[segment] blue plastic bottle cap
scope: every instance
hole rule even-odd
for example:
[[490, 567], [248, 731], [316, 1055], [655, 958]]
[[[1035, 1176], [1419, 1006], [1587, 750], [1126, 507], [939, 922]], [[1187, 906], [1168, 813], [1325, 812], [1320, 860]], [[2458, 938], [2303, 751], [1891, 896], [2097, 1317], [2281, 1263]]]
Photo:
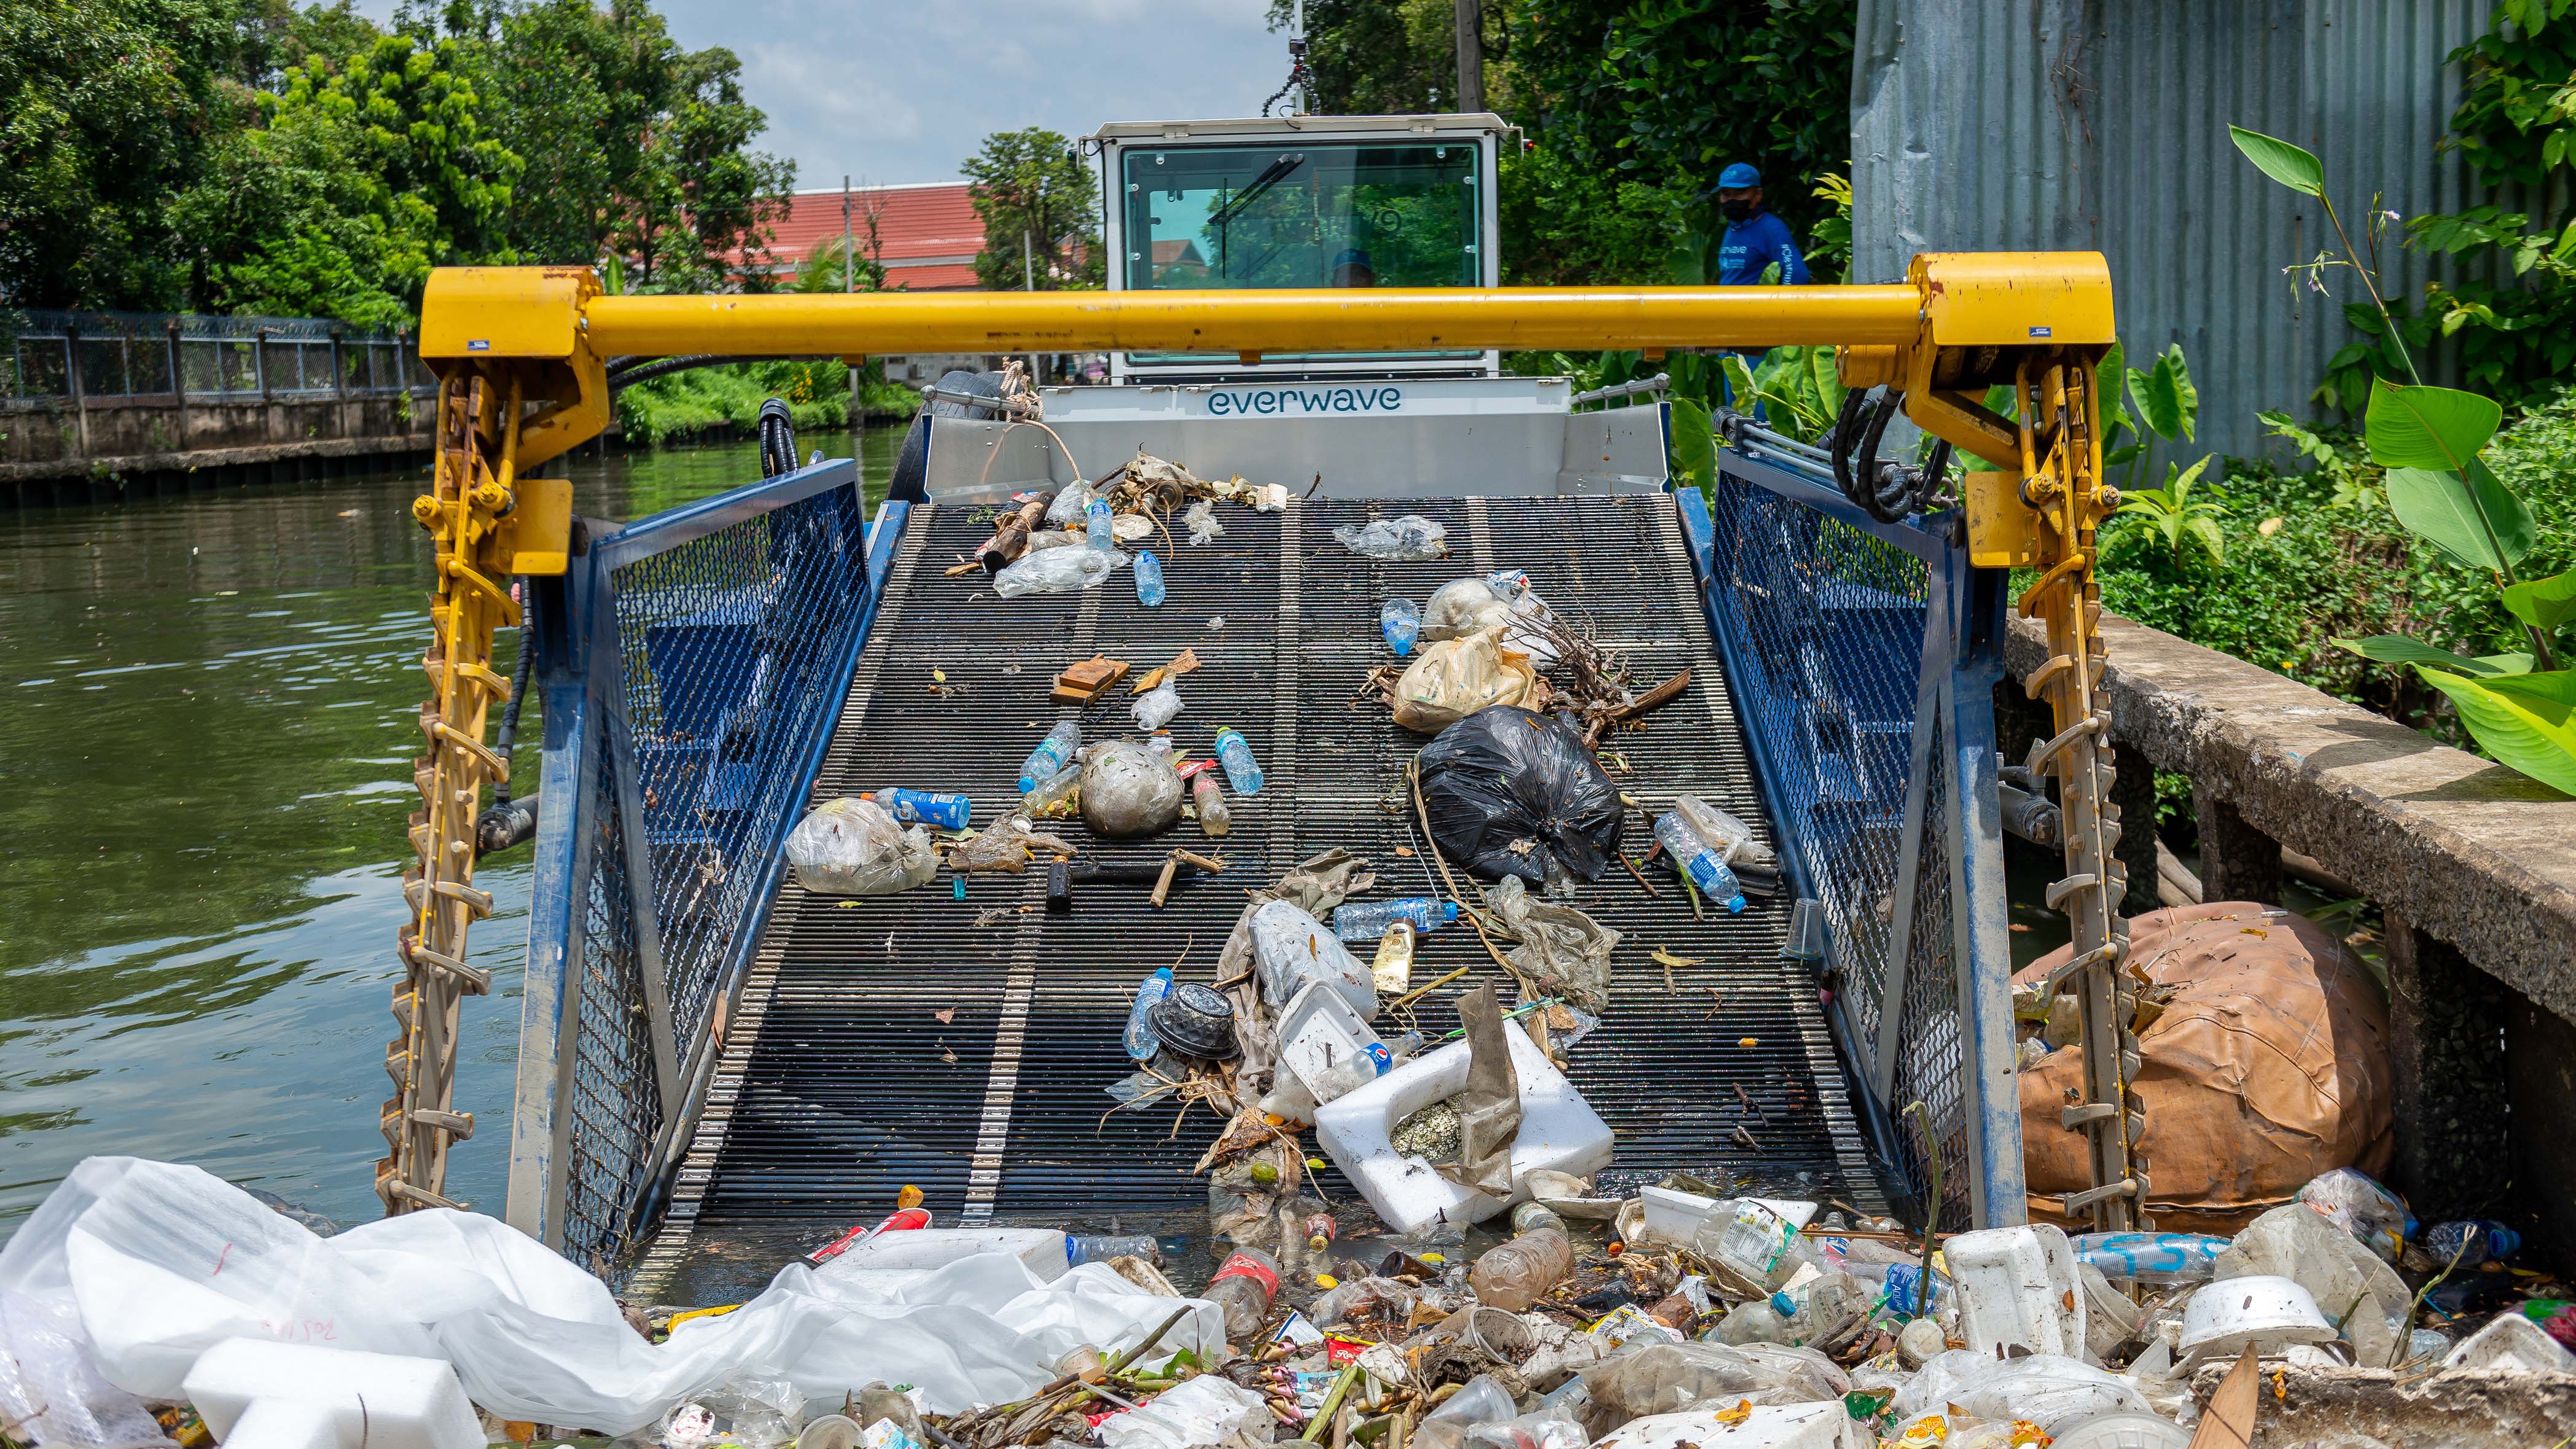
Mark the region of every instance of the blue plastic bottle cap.
[[1441, 907], [1444, 923], [1453, 923], [1459, 918], [1459, 905], [1453, 901], [1443, 901]]

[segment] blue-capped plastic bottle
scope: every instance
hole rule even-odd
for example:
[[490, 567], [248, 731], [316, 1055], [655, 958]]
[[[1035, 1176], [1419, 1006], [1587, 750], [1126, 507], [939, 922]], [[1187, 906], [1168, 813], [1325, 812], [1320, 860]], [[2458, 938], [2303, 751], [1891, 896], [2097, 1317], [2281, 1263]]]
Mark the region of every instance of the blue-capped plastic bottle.
[[1149, 608], [1160, 607], [1167, 598], [1162, 568], [1155, 554], [1150, 551], [1139, 551], [1134, 562], [1134, 580], [1139, 604]]
[[1264, 778], [1248, 744], [1241, 735], [1230, 727], [1221, 727], [1215, 734], [1215, 751], [1231, 785], [1237, 794], [1248, 797], [1257, 794], [1263, 786]]
[[971, 799], [966, 795], [948, 792], [928, 792], [899, 788], [876, 791], [877, 802], [886, 806], [898, 820], [926, 823], [947, 830], [964, 830], [971, 816]]
[[1730, 913], [1741, 912], [1747, 905], [1738, 880], [1722, 859], [1697, 836], [1677, 812], [1667, 812], [1656, 820], [1655, 835], [1678, 869], [1703, 895], [1725, 907]]
[[1114, 546], [1114, 537], [1111, 511], [1107, 501], [1095, 498], [1085, 509], [1088, 547], [1106, 552]]
[[2426, 1231], [2422, 1240], [2425, 1251], [2443, 1264], [2449, 1265], [2455, 1257], [2463, 1268], [2511, 1256], [2518, 1251], [2521, 1241], [2518, 1231], [2492, 1220], [2459, 1220], [2440, 1223]]
[[1381, 607], [1380, 618], [1382, 634], [1393, 653], [1399, 657], [1408, 656], [1420, 633], [1420, 608], [1407, 597], [1387, 600]]
[[1417, 933], [1428, 933], [1457, 919], [1458, 905], [1430, 897], [1417, 897], [1384, 901], [1346, 903], [1336, 908], [1331, 922], [1338, 938], [1344, 942], [1373, 941], [1382, 938], [1396, 921], [1409, 922]]
[[1081, 731], [1077, 720], [1065, 719], [1059, 721], [1024, 762], [1018, 781], [1023, 796], [1035, 790], [1040, 782], [1050, 780], [1063, 770], [1081, 744]]
[[1145, 978], [1138, 988], [1125, 1029], [1124, 1046], [1131, 1059], [1148, 1062], [1161, 1051], [1161, 1042], [1148, 1023], [1147, 1017], [1151, 1008], [1169, 996], [1174, 986], [1172, 969], [1164, 966]]

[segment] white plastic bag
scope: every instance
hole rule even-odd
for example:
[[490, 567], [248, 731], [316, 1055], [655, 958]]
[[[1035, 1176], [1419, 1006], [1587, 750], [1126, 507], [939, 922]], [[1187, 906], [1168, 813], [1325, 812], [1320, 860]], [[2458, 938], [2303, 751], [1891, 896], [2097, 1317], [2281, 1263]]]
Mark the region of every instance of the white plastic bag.
[[1356, 555], [1387, 561], [1423, 561], [1447, 555], [1445, 525], [1421, 515], [1406, 515], [1392, 520], [1382, 519], [1362, 525], [1337, 525], [1334, 536]]
[[2115, 1412], [2153, 1412], [2145, 1398], [2122, 1377], [2063, 1356], [2043, 1354], [2001, 1360], [1967, 1349], [1949, 1350], [1931, 1359], [1892, 1404], [1895, 1420], [1903, 1423], [1953, 1404], [1977, 1417], [2002, 1421], [2027, 1420], [2052, 1433], [2092, 1417]]
[[[1105, 1449], [1191, 1449], [1228, 1444], [1251, 1416], [1258, 1415], [1257, 1427], [1267, 1430], [1273, 1422], [1260, 1395], [1238, 1387], [1218, 1375], [1206, 1374], [1175, 1387], [1136, 1408], [1103, 1419], [1097, 1429]], [[1255, 1436], [1252, 1442], [1268, 1442], [1267, 1433]]]
[[1331, 928], [1306, 911], [1285, 900], [1271, 900], [1255, 910], [1250, 921], [1254, 951], [1265, 1000], [1275, 1008], [1284, 1006], [1311, 981], [1323, 981], [1336, 990], [1364, 1022], [1375, 1014], [1377, 1001], [1371, 970], [1345, 947]]
[[1435, 591], [1422, 612], [1420, 639], [1435, 642], [1510, 623], [1512, 615], [1511, 605], [1484, 578], [1472, 577], [1453, 580]]
[[925, 827], [917, 825], [905, 830], [882, 806], [871, 800], [841, 796], [816, 808], [790, 832], [784, 847], [800, 886], [819, 894], [863, 896], [886, 894], [922, 885], [935, 875], [939, 863]]
[[1172, 682], [1167, 681], [1137, 697], [1131, 708], [1138, 727], [1150, 733], [1163, 729], [1183, 708], [1183, 702]]
[[1117, 550], [1082, 548], [1055, 548], [1029, 553], [994, 576], [993, 585], [999, 595], [1006, 598], [1037, 592], [1067, 592], [1095, 587], [1107, 579], [1116, 569], [1130, 562], [1129, 556]]
[[[204, 1350], [229, 1337], [273, 1338], [449, 1360], [476, 1405], [504, 1419], [575, 1425], [621, 1436], [653, 1425], [690, 1395], [749, 1371], [790, 1381], [809, 1400], [834, 1402], [871, 1382], [912, 1384], [935, 1414], [1026, 1397], [1055, 1376], [1052, 1365], [1081, 1343], [1110, 1354], [1150, 1333], [1179, 1304], [1137, 1289], [1104, 1264], [1085, 1264], [1048, 1283], [1007, 1253], [979, 1254], [882, 1293], [840, 1292], [799, 1261], [781, 1270], [765, 1291], [733, 1313], [684, 1323], [660, 1346], [636, 1335], [605, 1285], [542, 1244], [487, 1216], [433, 1209], [360, 1225], [326, 1241], [198, 1169], [127, 1158], [87, 1159], [0, 1252], [0, 1291], [74, 1308], [98, 1372], [110, 1384], [150, 1399], [179, 1399], [186, 1371]], [[1190, 1349], [1209, 1362], [1224, 1351], [1222, 1311], [1202, 1299], [1156, 1346], [1157, 1361]]]

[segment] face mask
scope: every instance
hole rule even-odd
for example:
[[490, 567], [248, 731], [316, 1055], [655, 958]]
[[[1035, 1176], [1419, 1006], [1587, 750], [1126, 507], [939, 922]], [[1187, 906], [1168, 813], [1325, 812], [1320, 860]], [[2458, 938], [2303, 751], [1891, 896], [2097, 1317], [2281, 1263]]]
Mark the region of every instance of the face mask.
[[1750, 218], [1756, 210], [1754, 203], [1748, 199], [1732, 199], [1721, 202], [1721, 210], [1726, 219], [1732, 223], [1740, 223]]

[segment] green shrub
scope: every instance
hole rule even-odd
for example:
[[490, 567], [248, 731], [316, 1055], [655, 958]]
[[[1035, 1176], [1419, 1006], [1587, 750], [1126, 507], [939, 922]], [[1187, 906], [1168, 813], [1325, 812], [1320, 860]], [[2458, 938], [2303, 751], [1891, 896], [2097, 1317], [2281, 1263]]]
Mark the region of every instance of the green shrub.
[[[718, 429], [754, 431], [762, 402], [773, 395], [787, 401], [797, 430], [818, 432], [848, 427], [849, 368], [838, 359], [815, 362], [757, 362], [708, 366], [653, 379], [620, 391], [615, 408], [628, 445], [659, 446], [671, 439]], [[892, 412], [907, 416], [918, 406], [918, 395], [873, 373], [867, 378], [865, 399], [871, 415]]]

